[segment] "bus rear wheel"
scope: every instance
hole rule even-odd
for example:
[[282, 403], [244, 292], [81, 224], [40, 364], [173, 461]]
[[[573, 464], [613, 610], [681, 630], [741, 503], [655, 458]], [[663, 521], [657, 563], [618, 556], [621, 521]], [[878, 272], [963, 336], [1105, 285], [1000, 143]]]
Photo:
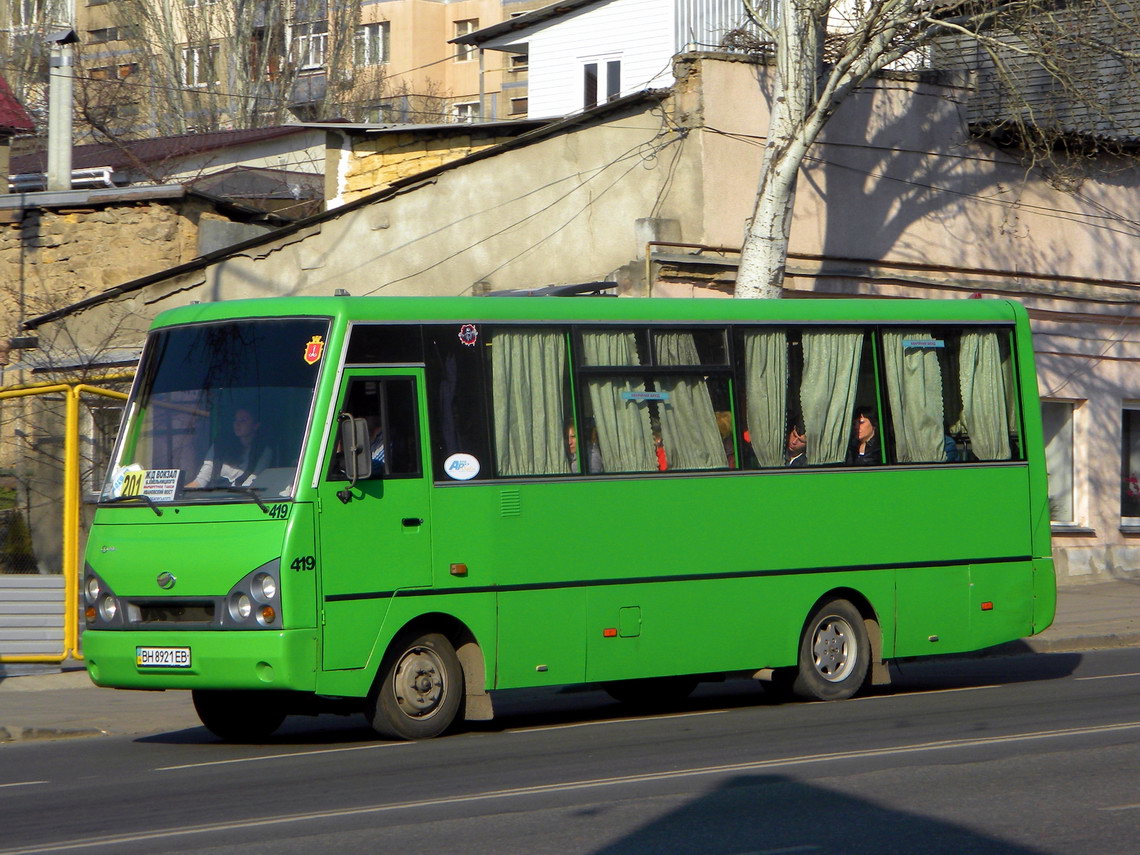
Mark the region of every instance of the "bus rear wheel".
[[381, 669], [382, 679], [369, 695], [366, 713], [374, 730], [383, 737], [412, 740], [432, 738], [445, 732], [455, 722], [464, 694], [464, 678], [462, 668], [452, 645], [443, 634], [431, 633], [422, 635], [401, 637], [392, 645]]
[[286, 716], [285, 706], [274, 692], [193, 690], [192, 699], [197, 715], [204, 726], [221, 739], [234, 742], [257, 742], [270, 736], [280, 727]]
[[870, 644], [862, 615], [848, 600], [834, 599], [821, 604], [807, 621], [800, 643], [798, 667], [791, 689], [796, 696], [810, 700], [840, 700], [850, 698], [862, 687], [867, 675], [870, 661]]

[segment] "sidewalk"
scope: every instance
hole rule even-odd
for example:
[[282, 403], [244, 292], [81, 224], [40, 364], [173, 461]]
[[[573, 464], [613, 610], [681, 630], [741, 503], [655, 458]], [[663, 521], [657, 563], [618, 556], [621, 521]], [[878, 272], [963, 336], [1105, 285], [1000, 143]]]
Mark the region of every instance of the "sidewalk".
[[[85, 736], [101, 734], [134, 734], [175, 731], [200, 726], [187, 691], [148, 692], [107, 690], [93, 686], [81, 664], [73, 661], [62, 666], [0, 666], [0, 743], [18, 740]], [[1140, 646], [1140, 579], [1064, 587], [1059, 590], [1057, 616], [1054, 625], [1039, 636], [1006, 645], [985, 653], [1058, 652]]]

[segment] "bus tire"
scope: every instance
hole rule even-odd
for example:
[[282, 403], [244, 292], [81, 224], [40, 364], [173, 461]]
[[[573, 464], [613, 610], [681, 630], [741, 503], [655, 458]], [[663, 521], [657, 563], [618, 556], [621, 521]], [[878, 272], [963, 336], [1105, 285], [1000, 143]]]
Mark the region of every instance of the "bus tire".
[[683, 676], [674, 676], [611, 681], [603, 683], [602, 688], [615, 700], [626, 705], [642, 708], [649, 708], [679, 703], [689, 697], [699, 683], [697, 677]]
[[280, 727], [286, 716], [285, 706], [274, 692], [206, 690], [192, 690], [192, 698], [196, 713], [204, 726], [222, 740], [234, 742], [256, 742], [268, 738]]
[[459, 712], [465, 691], [462, 667], [451, 643], [443, 634], [403, 635], [392, 645], [381, 667], [381, 679], [368, 696], [366, 713], [372, 727], [380, 735], [387, 738], [413, 740], [432, 738], [445, 732], [454, 722]]
[[798, 667], [792, 690], [797, 697], [809, 700], [840, 700], [852, 697], [862, 686], [866, 678], [870, 662], [870, 645], [862, 615], [848, 600], [835, 599], [822, 603], [808, 619], [800, 641]]

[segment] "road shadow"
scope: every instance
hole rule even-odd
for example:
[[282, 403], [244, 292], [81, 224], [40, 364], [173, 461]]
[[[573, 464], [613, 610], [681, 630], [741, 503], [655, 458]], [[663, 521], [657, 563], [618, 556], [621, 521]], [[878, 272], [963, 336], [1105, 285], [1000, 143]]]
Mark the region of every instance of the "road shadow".
[[[765, 691], [763, 682], [749, 679], [734, 679], [701, 684], [690, 698], [680, 702], [643, 707], [619, 703], [593, 684], [547, 688], [508, 690], [495, 692], [495, 719], [487, 721], [462, 722], [455, 732], [478, 734], [500, 733], [512, 730], [572, 726], [578, 724], [764, 706], [781, 706], [800, 703], [781, 694]], [[892, 661], [890, 685], [865, 688], [863, 695], [888, 696], [918, 692], [1055, 680], [1070, 677], [1084, 659], [1080, 653], [1033, 653], [976, 658], [942, 657]], [[276, 734], [255, 744], [279, 746], [328, 746], [375, 742], [378, 738], [361, 714], [353, 715], [289, 716]], [[136, 742], [177, 745], [227, 745], [202, 726], [137, 737]]]
[[985, 685], [1007, 685], [1063, 679], [1072, 675], [1083, 661], [1083, 655], [1078, 653], [1035, 653], [1028, 649], [1022, 653], [1011, 647], [1004, 647], [1004, 652], [990, 656], [957, 657], [953, 656], [896, 660], [890, 663], [892, 681], [890, 686], [876, 687], [875, 694], [905, 694], [909, 692], [961, 688]]
[[729, 780], [703, 796], [637, 829], [615, 842], [591, 851], [591, 855], [738, 855], [826, 853], [830, 855], [877, 855], [887, 852], [933, 855], [1042, 855], [1046, 850], [1029, 848], [922, 814], [895, 809], [833, 789], [810, 785], [781, 775], [741, 775]]

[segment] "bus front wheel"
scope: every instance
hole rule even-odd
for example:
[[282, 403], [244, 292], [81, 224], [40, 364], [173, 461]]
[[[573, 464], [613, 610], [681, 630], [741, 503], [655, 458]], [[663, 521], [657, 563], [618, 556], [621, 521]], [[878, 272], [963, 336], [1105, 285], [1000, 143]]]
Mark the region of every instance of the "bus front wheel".
[[852, 697], [862, 686], [866, 678], [870, 661], [870, 644], [862, 615], [848, 600], [834, 599], [824, 603], [814, 611], [807, 622], [800, 642], [798, 666], [792, 689], [798, 697], [810, 700], [840, 700]]
[[239, 691], [194, 690], [191, 694], [196, 713], [204, 726], [221, 739], [234, 742], [257, 742], [270, 736], [280, 727], [286, 716], [285, 707], [278, 696], [271, 692]]
[[413, 740], [431, 738], [444, 733], [456, 719], [464, 693], [464, 675], [454, 648], [445, 636], [436, 632], [417, 636], [406, 636], [394, 643], [382, 666], [382, 679], [369, 695], [366, 713], [374, 730], [383, 737]]

